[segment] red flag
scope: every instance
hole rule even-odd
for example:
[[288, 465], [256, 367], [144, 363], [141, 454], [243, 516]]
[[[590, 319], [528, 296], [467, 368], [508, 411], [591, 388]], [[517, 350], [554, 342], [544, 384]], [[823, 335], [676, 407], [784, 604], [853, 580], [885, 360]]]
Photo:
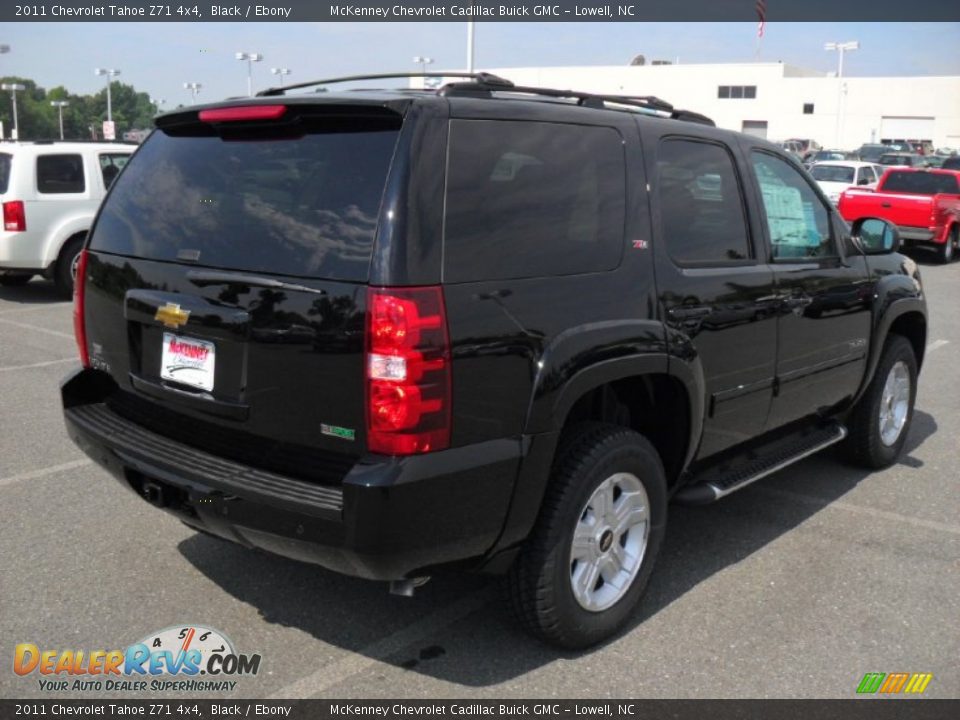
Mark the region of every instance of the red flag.
[[758, 18], [758, 23], [757, 36], [761, 38], [763, 37], [765, 28], [766, 0], [756, 0], [755, 8]]

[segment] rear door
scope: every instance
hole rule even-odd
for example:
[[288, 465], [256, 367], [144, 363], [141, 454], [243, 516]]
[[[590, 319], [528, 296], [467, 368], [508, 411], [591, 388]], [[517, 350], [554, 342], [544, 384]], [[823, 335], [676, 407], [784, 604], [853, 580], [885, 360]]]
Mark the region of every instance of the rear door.
[[163, 434], [254, 465], [332, 481], [350, 458], [361, 454], [364, 444], [364, 317], [368, 274], [381, 203], [403, 119], [393, 112], [331, 107], [325, 112], [291, 105], [281, 121], [199, 123], [195, 112], [170, 120], [147, 140], [113, 186], [91, 235], [86, 301], [91, 363], [110, 373], [121, 389], [111, 400], [117, 411]]
[[655, 241], [654, 245], [658, 298], [668, 331], [671, 356], [678, 356], [692, 364], [701, 366], [706, 389], [704, 430], [698, 457], [702, 458], [759, 435], [765, 425], [772, 395], [776, 350], [776, 319], [772, 269], [758, 252], [753, 239], [756, 231], [746, 211], [743, 179], [738, 168], [736, 149], [725, 142], [726, 134], [717, 133], [716, 138], [679, 135], [663, 137], [648, 131], [643, 143], [654, 164], [648, 167], [654, 211]]

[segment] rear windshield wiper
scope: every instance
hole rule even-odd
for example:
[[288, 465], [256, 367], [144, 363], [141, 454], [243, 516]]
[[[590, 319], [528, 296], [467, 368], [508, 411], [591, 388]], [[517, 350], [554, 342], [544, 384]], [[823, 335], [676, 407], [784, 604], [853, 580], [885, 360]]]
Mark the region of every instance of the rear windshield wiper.
[[187, 279], [197, 286], [202, 287], [214, 285], [240, 285], [305, 292], [321, 295], [326, 295], [326, 290], [314, 288], [298, 284], [280, 281], [272, 278], [248, 274], [231, 272], [199, 270], [190, 270], [187, 274]]

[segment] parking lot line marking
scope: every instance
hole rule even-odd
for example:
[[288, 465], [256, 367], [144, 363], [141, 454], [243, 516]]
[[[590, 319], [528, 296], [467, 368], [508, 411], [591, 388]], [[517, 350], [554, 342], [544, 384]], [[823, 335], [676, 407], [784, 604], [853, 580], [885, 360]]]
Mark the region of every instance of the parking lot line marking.
[[315, 696], [342, 681], [373, 666], [387, 658], [486, 606], [493, 598], [487, 589], [465, 596], [429, 616], [350, 654], [344, 659], [320, 668], [315, 672], [285, 686], [271, 695], [268, 699], [299, 699]]
[[950, 340], [939, 339], [932, 342], [927, 346], [926, 350], [928, 353], [938, 349], [944, 346], [949, 344]]
[[0, 478], [0, 487], [13, 484], [21, 481], [37, 479], [74, 469], [86, 466], [91, 465], [93, 461], [89, 459], [80, 459], [41, 469], [11, 476], [4, 478]]
[[71, 306], [71, 303], [67, 302], [57, 303], [35, 305], [23, 308], [20, 307], [13, 309], [0, 310], [0, 315], [16, 314], [33, 312], [51, 309], [58, 309]]
[[960, 535], [960, 526], [909, 516], [894, 512], [867, 507], [839, 500], [832, 500], [775, 488], [759, 487], [757, 491], [786, 499], [793, 500], [824, 508], [835, 508], [879, 518], [900, 522], [915, 526], [956, 535]]
[[67, 358], [30, 364], [14, 366], [0, 367], [0, 372], [5, 372], [28, 369], [45, 367], [60, 364], [74, 362], [78, 362], [78, 358], [72, 357], [71, 358]]
[[0, 323], [6, 324], [40, 332], [56, 336], [70, 339], [74, 339], [74, 335], [58, 331], [18, 322], [0, 317]]

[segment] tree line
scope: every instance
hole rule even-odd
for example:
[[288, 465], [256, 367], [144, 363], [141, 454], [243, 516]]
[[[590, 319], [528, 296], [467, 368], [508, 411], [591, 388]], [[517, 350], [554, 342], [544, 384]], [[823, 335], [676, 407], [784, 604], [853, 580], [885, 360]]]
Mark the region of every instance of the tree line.
[[[2, 78], [2, 83], [15, 83], [24, 85], [26, 89], [17, 92], [17, 115], [19, 128], [18, 137], [22, 140], [56, 139], [60, 137], [58, 108], [51, 105], [51, 101], [67, 101], [69, 105], [63, 108], [64, 139], [89, 139], [102, 137], [102, 124], [107, 118], [106, 87], [94, 94], [82, 95], [70, 93], [64, 86], [58, 86], [48, 90], [25, 78], [7, 76]], [[139, 92], [131, 85], [114, 80], [111, 85], [112, 118], [116, 126], [116, 138], [120, 139], [123, 133], [131, 130], [151, 128], [155, 109], [147, 93]], [[5, 138], [10, 138], [13, 125], [12, 99], [10, 91], [1, 91], [0, 96], [0, 120], [3, 124]]]

